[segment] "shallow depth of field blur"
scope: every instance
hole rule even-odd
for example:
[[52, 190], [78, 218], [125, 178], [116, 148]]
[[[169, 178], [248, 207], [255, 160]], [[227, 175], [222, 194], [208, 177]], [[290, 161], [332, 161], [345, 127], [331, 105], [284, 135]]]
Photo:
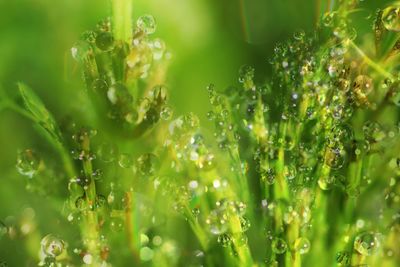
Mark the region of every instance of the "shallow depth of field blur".
[[[318, 19], [318, 0], [207, 0], [199, 1], [177, 0], [133, 0], [133, 20], [144, 14], [152, 14], [158, 23], [155, 36], [163, 39], [172, 55], [166, 78], [170, 104], [174, 117], [192, 112], [199, 117], [203, 133], [208, 139], [213, 139], [213, 124], [207, 118], [207, 112], [211, 109], [206, 88], [212, 82], [218, 89], [238, 84], [238, 69], [244, 64], [253, 65], [256, 70], [255, 81], [265, 81], [273, 71], [270, 63], [276, 43], [284, 43], [300, 30], [311, 33]], [[11, 97], [18, 97], [17, 82], [23, 82], [34, 90], [59, 123], [65, 119], [75, 119], [79, 123], [87, 124], [86, 118], [80, 116], [91, 106], [85, 105], [85, 91], [81, 71], [71, 56], [71, 48], [83, 31], [94, 28], [97, 22], [110, 15], [111, 6], [108, 0], [0, 0], [0, 87]], [[62, 198], [68, 195], [66, 184], [54, 183], [58, 188], [52, 188], [60, 197], [39, 195], [26, 190], [26, 177], [21, 176], [15, 168], [17, 152], [32, 147], [48, 153], [48, 158], [52, 158], [52, 149], [26, 118], [8, 109], [0, 108], [0, 221], [10, 224], [24, 220], [31, 221], [26, 227], [34, 227], [38, 236], [12, 239], [0, 237], [0, 262], [5, 261], [10, 266], [37, 266], [38, 260], [30, 256], [39, 253], [41, 237], [49, 233], [69, 239], [80, 238], [76, 227], [71, 227], [62, 212]], [[167, 225], [170, 236], [164, 238], [170, 240], [185, 240], [190, 230], [185, 224], [185, 220], [174, 220], [175, 225]], [[363, 10], [361, 15], [366, 17], [374, 15], [377, 7], [381, 7], [390, 2], [386, 0], [364, 0], [361, 4]], [[136, 141], [131, 146], [135, 155], [151, 150], [156, 143]], [[127, 266], [127, 261], [115, 259], [115, 266]], [[373, 28], [371, 24], [357, 25], [366, 31]], [[265, 246], [261, 238], [252, 238], [261, 242], [251, 247]], [[31, 232], [22, 225], [22, 231]], [[114, 251], [122, 248], [111, 247]]]

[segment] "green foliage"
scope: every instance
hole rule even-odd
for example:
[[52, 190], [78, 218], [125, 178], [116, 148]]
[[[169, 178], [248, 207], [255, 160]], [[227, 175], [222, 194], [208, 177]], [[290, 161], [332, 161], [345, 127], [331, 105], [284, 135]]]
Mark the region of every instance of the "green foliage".
[[[19, 87], [25, 110], [7, 97], [6, 106], [33, 120], [55, 150], [51, 152], [28, 149], [19, 152], [16, 166], [19, 173], [27, 178], [27, 189], [42, 195], [51, 194], [48, 200], [63, 207], [61, 221], [74, 235], [66, 235], [61, 226], [50, 234], [44, 234], [35, 229], [36, 219], [30, 208], [19, 221], [5, 224], [0, 221], [0, 238], [26, 238], [32, 259], [41, 266], [281, 266], [396, 266], [400, 263], [399, 238], [400, 165], [399, 74], [399, 3], [378, 11], [374, 20], [357, 17], [358, 1], [345, 0], [333, 2], [329, 12], [322, 14], [314, 33], [296, 32], [290, 40], [276, 46], [271, 60], [272, 76], [259, 80], [254, 68], [246, 65], [240, 68], [238, 84], [220, 92], [212, 84], [206, 87], [212, 109], [206, 115], [214, 126], [214, 134], [208, 134], [194, 113], [173, 117], [169, 106], [167, 90], [163, 83], [170, 56], [163, 41], [152, 36], [156, 28], [154, 17], [147, 15], [140, 17], [134, 28], [130, 23], [130, 1], [116, 0], [113, 6], [114, 18], [103, 20], [94, 30], [85, 32], [71, 51], [83, 74], [87, 96], [96, 115], [94, 121], [85, 121], [86, 127], [77, 126], [75, 121], [82, 122], [77, 113], [69, 124], [60, 120], [60, 126], [33, 91], [20, 82]], [[363, 33], [357, 27], [359, 20], [374, 25], [369, 33]], [[67, 189], [68, 193], [46, 188], [46, 182]], [[55, 151], [60, 157], [51, 157]]]

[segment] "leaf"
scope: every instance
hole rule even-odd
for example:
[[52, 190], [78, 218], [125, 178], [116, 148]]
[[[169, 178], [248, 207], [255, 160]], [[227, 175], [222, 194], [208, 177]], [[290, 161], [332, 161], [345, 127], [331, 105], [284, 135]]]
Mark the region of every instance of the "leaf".
[[26, 108], [32, 115], [37, 123], [57, 142], [61, 143], [61, 134], [59, 129], [51, 113], [47, 110], [45, 106], [39, 97], [35, 94], [33, 90], [26, 85], [22, 83], [17, 83]]

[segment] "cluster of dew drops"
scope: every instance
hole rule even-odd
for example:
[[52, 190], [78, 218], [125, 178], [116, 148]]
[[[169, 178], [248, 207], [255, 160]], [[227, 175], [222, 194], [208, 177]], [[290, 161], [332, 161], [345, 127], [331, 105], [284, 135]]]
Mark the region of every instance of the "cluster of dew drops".
[[[389, 125], [367, 118], [361, 126], [361, 138], [359, 132], [355, 133], [351, 124], [351, 120], [359, 110], [377, 110], [380, 99], [375, 104], [376, 90], [390, 91], [385, 99], [387, 105], [399, 106], [399, 77], [375, 79], [367, 73], [357, 72], [357, 59], [350, 63], [348, 58], [353, 56], [347, 40], [355, 40], [356, 32], [335, 12], [326, 14], [321, 25], [329, 31], [334, 42], [329, 48], [321, 52], [318, 45], [302, 31], [295, 33], [294, 40], [275, 48], [275, 55], [271, 61], [275, 74], [271, 83], [256, 85], [254, 81], [255, 71], [251, 66], [243, 66], [239, 72], [239, 78], [242, 88], [229, 87], [223, 94], [216, 93], [213, 85], [208, 86], [208, 91], [213, 110], [207, 113], [208, 120], [215, 122], [216, 130], [215, 136], [221, 149], [237, 149], [241, 138], [257, 140], [254, 149], [254, 160], [258, 162], [256, 169], [262, 182], [272, 186], [276, 181], [276, 169], [264, 162], [276, 160], [278, 148], [283, 147], [289, 160], [283, 171], [284, 177], [291, 186], [292, 194], [303, 194], [302, 187], [306, 185], [306, 191], [316, 181], [321, 191], [341, 189], [351, 198], [358, 198], [363, 190], [373, 183], [373, 179], [368, 172], [363, 172], [360, 184], [355, 185], [348, 182], [345, 173], [352, 161], [360, 161], [364, 158], [396, 143], [400, 130], [399, 125]], [[353, 248], [360, 255], [369, 256], [375, 254], [381, 247], [383, 236], [380, 232], [369, 231], [365, 220], [359, 219], [356, 226]], [[218, 240], [225, 246], [231, 243], [232, 236], [224, 233], [227, 228], [226, 223], [228, 216], [218, 209], [213, 211], [207, 221], [211, 226], [211, 232], [221, 234]], [[389, 169], [395, 169], [395, 177], [389, 178], [390, 182], [384, 197], [388, 203], [399, 203], [398, 187], [399, 159], [395, 157], [389, 160]], [[399, 31], [399, 6], [390, 6], [381, 11], [381, 22], [386, 31]], [[309, 206], [294, 207], [289, 205], [286, 209], [284, 216], [285, 223], [289, 224], [295, 217], [300, 217], [305, 225], [310, 226], [311, 211]], [[277, 254], [288, 252], [289, 246], [284, 239], [269, 232], [268, 236], [271, 242], [272, 251]], [[294, 246], [302, 255], [310, 250], [311, 243], [306, 237], [299, 237]], [[337, 253], [337, 263], [346, 267], [351, 262], [351, 252], [345, 251]], [[290, 126], [300, 124], [311, 129], [306, 133], [310, 138], [300, 139], [294, 134], [296, 127]], [[274, 123], [277, 117], [280, 122], [285, 121], [293, 131], [285, 136], [280, 136], [279, 122]], [[264, 198], [261, 205], [268, 210], [273, 210], [278, 204]], [[321, 168], [322, 175], [315, 181], [312, 175]], [[398, 214], [394, 213], [390, 219], [395, 226]], [[393, 257], [393, 251], [389, 248], [384, 256]], [[237, 123], [230, 121], [238, 116], [242, 121]], [[301, 110], [307, 100], [307, 109]], [[393, 225], [390, 231], [397, 231]], [[251, 136], [245, 136], [246, 130]], [[348, 235], [345, 242], [350, 242]], [[393, 49], [398, 49], [398, 44]]]
[[171, 118], [172, 114], [171, 108], [165, 104], [166, 90], [163, 85], [156, 85], [148, 95], [138, 96], [130, 86], [140, 80], [144, 80], [151, 84], [152, 72], [159, 71], [171, 57], [163, 40], [159, 38], [150, 38], [156, 32], [156, 21], [151, 15], [142, 15], [137, 21], [129, 43], [115, 39], [111, 30], [112, 26], [110, 19], [105, 20], [97, 25], [97, 30], [87, 31], [82, 34], [81, 40], [71, 48], [72, 57], [82, 66], [84, 79], [89, 90], [106, 100], [109, 109], [107, 114], [109, 118], [133, 124], [146, 120], [153, 122], [159, 119], [167, 120]]
[[[379, 83], [366, 74], [349, 75], [351, 70], [346, 59], [349, 48], [340, 41], [345, 36], [353, 36], [346, 24], [341, 28], [332, 28], [338, 18], [336, 13], [328, 13], [323, 20], [323, 26], [330, 29], [337, 43], [317, 59], [317, 46], [301, 32], [296, 33], [293, 41], [286, 45], [277, 45], [272, 63], [276, 76], [270, 84], [256, 85], [254, 81], [254, 69], [248, 66], [241, 68], [239, 80], [243, 90], [230, 87], [225, 91], [225, 97], [217, 93], [212, 85], [207, 88], [213, 110], [207, 113], [208, 119], [215, 122], [215, 138], [221, 150], [237, 151], [241, 140], [246, 133], [256, 143], [251, 148], [257, 165], [256, 169], [261, 181], [272, 187], [276, 182], [276, 171], [273, 166], [266, 166], [265, 162], [276, 160], [278, 147], [282, 146], [291, 159], [284, 169], [284, 177], [291, 186], [292, 193], [309, 195], [309, 189], [299, 190], [299, 184], [308, 185], [313, 182], [312, 174], [317, 168], [330, 169], [330, 174], [319, 177], [316, 182], [321, 190], [326, 191], [339, 187], [352, 197], [360, 195], [359, 188], [352, 188], [347, 185], [342, 170], [346, 169], [350, 160], [359, 159], [375, 150], [382, 150], [384, 142], [399, 137], [400, 125], [391, 128], [369, 119], [362, 124], [362, 139], [356, 140], [349, 121], [356, 109], [375, 109], [369, 98], [376, 86], [383, 89], [398, 86], [398, 81], [386, 79]], [[169, 124], [169, 135], [164, 145], [171, 149], [177, 159], [170, 166], [179, 171], [181, 162], [186, 160], [201, 170], [211, 170], [215, 164], [214, 155], [206, 145], [203, 136], [199, 134], [197, 117], [190, 114], [176, 119]], [[247, 205], [240, 201], [222, 199], [215, 202], [215, 206], [204, 219], [209, 231], [223, 247], [247, 243], [246, 233], [252, 224], [245, 216]], [[127, 57], [127, 63], [134, 76], [146, 77], [152, 60], [159, 60], [165, 55], [165, 44], [159, 39], [142, 41], [141, 35], [151, 35], [155, 30], [155, 21], [150, 15], [139, 17], [137, 24], [137, 38], [133, 40], [131, 51]], [[95, 153], [78, 148], [72, 151], [73, 158], [79, 161], [95, 161], [98, 156], [103, 163], [117, 163], [120, 168], [129, 169], [142, 176], [155, 176], [158, 159], [156, 155], [148, 152], [134, 159], [130, 153], [119, 153], [117, 145], [103, 142]], [[93, 52], [93, 44], [102, 51], [111, 51], [115, 42], [107, 22], [99, 31], [84, 33], [85, 39], [71, 49], [72, 56], [80, 62]], [[376, 253], [384, 239], [383, 234], [365, 230], [366, 221], [359, 219], [356, 226], [358, 233], [352, 242], [354, 250], [360, 255], [369, 256]], [[111, 182], [109, 196], [98, 195], [94, 207], [86, 207], [83, 195], [74, 200], [77, 210], [68, 215], [68, 221], [80, 220], [79, 214], [82, 210], [100, 208], [104, 205], [123, 207], [124, 198], [118, 195], [118, 185]], [[30, 148], [18, 153], [16, 168], [20, 174], [32, 179], [43, 170], [44, 164], [38, 153]], [[63, 240], [51, 234], [42, 238], [41, 251], [45, 263], [55, 263], [56, 258], [64, 252], [67, 246]], [[280, 136], [277, 122], [273, 118], [277, 113], [279, 120], [296, 124], [313, 125], [309, 134], [316, 137], [312, 140], [297, 140], [294, 135]], [[385, 201], [391, 205], [400, 203], [400, 157], [389, 161], [390, 169], [395, 169], [395, 173], [385, 191]], [[287, 205], [284, 216], [285, 223], [289, 224], [300, 217], [304, 226], [310, 226], [310, 205]], [[382, 11], [382, 24], [387, 31], [400, 31], [399, 6], [390, 6]], [[290, 248], [284, 238], [267, 229], [267, 237], [275, 254], [285, 254]], [[104, 178], [101, 169], [95, 169], [89, 178], [83, 172], [77, 177], [72, 177], [69, 184], [76, 184], [85, 189], [92, 180], [100, 181]], [[311, 241], [302, 236], [295, 241], [294, 247], [301, 255], [310, 252]], [[207, 191], [200, 180], [190, 180], [185, 190], [200, 195]], [[351, 251], [340, 251], [336, 257], [337, 263], [345, 267], [351, 263]], [[278, 202], [264, 198], [260, 204], [267, 214], [273, 214]], [[113, 104], [121, 103], [114, 84], [107, 89], [108, 100]], [[216, 179], [211, 182], [211, 188], [218, 190], [227, 186], [227, 180]], [[230, 232], [229, 222], [233, 217], [239, 220], [241, 232]], [[392, 217], [392, 231], [398, 231], [400, 215], [396, 212]], [[97, 133], [92, 130], [74, 135], [74, 140], [79, 142], [83, 134], [93, 138]], [[398, 91], [390, 96], [391, 103], [398, 106], [400, 99]], [[171, 111], [164, 107], [159, 117], [167, 119], [171, 118]], [[0, 222], [0, 236], [8, 234], [8, 227]], [[109, 226], [115, 229], [124, 227], [117, 218]], [[152, 252], [146, 247], [142, 257], [151, 259]], [[373, 179], [366, 174], [362, 177], [367, 187]], [[300, 109], [304, 100], [311, 101], [304, 112]], [[91, 264], [90, 254], [83, 257], [84, 263]], [[273, 93], [276, 88], [282, 89], [282, 95]], [[317, 152], [318, 146], [323, 147], [324, 154]], [[113, 80], [109, 78], [100, 82], [107, 84]], [[266, 124], [265, 118], [270, 118], [272, 123]], [[393, 255], [393, 251], [387, 250], [387, 256]], [[193, 208], [193, 213], [198, 215], [199, 210]], [[246, 170], [247, 166], [240, 166], [241, 171]], [[196, 256], [205, 256], [199, 250]], [[321, 74], [325, 79], [316, 79]]]

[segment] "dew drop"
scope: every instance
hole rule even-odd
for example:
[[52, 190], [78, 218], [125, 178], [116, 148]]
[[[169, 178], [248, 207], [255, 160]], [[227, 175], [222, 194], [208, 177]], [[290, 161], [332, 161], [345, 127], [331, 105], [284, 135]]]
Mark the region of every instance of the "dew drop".
[[385, 28], [390, 31], [394, 31], [399, 32], [400, 30], [400, 7], [395, 5], [394, 6], [390, 6], [384, 9], [382, 15], [382, 21]]
[[83, 256], [83, 257], [82, 259], [85, 264], [90, 265], [93, 263], [93, 256], [91, 254], [87, 253]]
[[103, 171], [99, 169], [96, 169], [92, 174], [92, 176], [94, 180], [99, 181], [103, 179]]
[[379, 246], [379, 241], [374, 233], [369, 232], [365, 232], [360, 234], [355, 238], [354, 243], [354, 249], [359, 253], [362, 255], [367, 256], [371, 255], [376, 252], [376, 251]]
[[116, 145], [111, 143], [104, 143], [102, 144], [101, 144], [98, 150], [98, 154], [101, 160], [108, 163], [111, 162], [113, 162], [116, 158], [118, 153], [118, 149]]
[[353, 83], [353, 89], [357, 96], [359, 97], [368, 95], [373, 89], [373, 80], [369, 77], [365, 75], [358, 75], [355, 79]]
[[110, 230], [114, 232], [118, 232], [122, 231], [124, 227], [124, 223], [125, 223], [123, 219], [118, 217], [117, 217], [110, 219]]
[[254, 86], [253, 81], [255, 73], [255, 71], [253, 67], [246, 65], [244, 65], [240, 68], [239, 73], [239, 82], [242, 83], [245, 89], [250, 89]]
[[107, 92], [107, 96], [109, 100], [113, 105], [117, 105], [122, 107], [131, 105], [133, 101], [133, 97], [132, 96], [129, 92], [125, 85], [119, 82], [114, 84], [110, 87], [109, 88]]
[[303, 40], [305, 36], [305, 32], [302, 30], [298, 30], [300, 31], [296, 31], [293, 36], [294, 38], [295, 39], [299, 41]]
[[76, 43], [75, 44], [71, 49], [71, 54], [74, 59], [79, 62], [81, 62], [85, 60], [92, 51], [92, 47], [86, 42], [84, 41], [80, 41]]
[[136, 24], [137, 24], [138, 29], [149, 35], [154, 33], [156, 30], [156, 23], [154, 17], [150, 15], [144, 15], [140, 17], [139, 17]]
[[137, 160], [136, 165], [137, 169], [141, 174], [145, 176], [149, 176], [154, 174], [156, 170], [157, 158], [154, 154], [150, 153], [148, 153], [141, 155]]
[[128, 168], [132, 167], [133, 163], [133, 160], [131, 155], [127, 153], [123, 153], [121, 154], [120, 154], [118, 162], [120, 167], [124, 168]]
[[46, 236], [41, 240], [41, 247], [42, 251], [47, 257], [51, 257], [54, 258], [58, 256], [63, 252], [65, 248], [65, 244], [64, 241], [57, 237], [51, 234], [50, 234]]
[[107, 200], [105, 196], [98, 194], [96, 197], [96, 208], [101, 208], [105, 206], [107, 202]]
[[109, 32], [102, 32], [98, 34], [96, 38], [96, 45], [100, 50], [107, 51], [111, 50], [113, 48], [114, 40], [114, 39], [111, 33]]
[[206, 224], [207, 224], [211, 233], [215, 235], [220, 235], [226, 232], [228, 228], [228, 221], [229, 217], [226, 211], [221, 208], [217, 208], [213, 210], [212, 210], [206, 220]]
[[78, 210], [83, 211], [87, 210], [88, 207], [87, 206], [86, 200], [84, 196], [81, 196], [77, 198], [75, 202], [75, 206]]
[[335, 170], [338, 169], [342, 168], [345, 162], [346, 156], [346, 154], [344, 150], [339, 148], [329, 148], [326, 153], [325, 157], [325, 161], [326, 163], [330, 168]]
[[161, 109], [160, 114], [160, 118], [164, 120], [170, 120], [172, 117], [172, 109], [170, 107], [166, 106], [165, 106]]
[[285, 253], [287, 249], [287, 245], [285, 241], [281, 238], [275, 237], [272, 242], [272, 251], [277, 254], [281, 254]]
[[349, 266], [351, 261], [351, 257], [350, 253], [345, 251], [341, 251], [336, 254], [336, 261], [339, 267], [340, 266]]
[[207, 118], [209, 121], [213, 121], [216, 117], [215, 113], [213, 111], [209, 111], [208, 113], [207, 111]]
[[333, 12], [329, 13], [330, 12], [326, 13], [323, 17], [322, 22], [323, 20], [323, 25], [327, 27], [331, 27], [332, 26], [336, 16], [336, 13]]
[[94, 43], [96, 40], [96, 34], [97, 36], [96, 32], [92, 31], [86, 31], [82, 33], [81, 38], [83, 40], [89, 43]]
[[363, 130], [365, 139], [369, 142], [378, 142], [382, 140], [386, 137], [386, 133], [384, 132], [382, 127], [379, 123], [371, 121], [367, 121], [363, 126]]
[[240, 219], [241, 231], [244, 232], [248, 231], [251, 226], [251, 223], [249, 219], [245, 217], [241, 216], [243, 217], [240, 217]]
[[92, 89], [96, 92], [100, 94], [106, 93], [108, 89], [108, 85], [106, 81], [103, 79], [99, 79], [101, 78], [94, 80], [93, 84], [92, 85]]
[[296, 168], [292, 165], [286, 165], [284, 169], [284, 172], [283, 173], [284, 177], [288, 180], [292, 180], [296, 177], [297, 173]]
[[166, 48], [165, 42], [162, 40], [158, 38], [155, 38], [151, 44], [151, 46], [153, 53], [153, 58], [156, 60], [160, 60], [163, 56], [165, 52]]
[[147, 247], [144, 247], [140, 249], [140, 259], [143, 261], [148, 261], [152, 260], [154, 256], [154, 252], [151, 248]]
[[30, 149], [27, 149], [23, 151], [19, 153], [18, 152], [16, 167], [18, 172], [23, 175], [27, 176], [31, 178], [36, 174], [39, 168], [40, 162], [41, 161], [39, 156], [38, 156], [36, 152]]
[[308, 239], [304, 237], [299, 237], [301, 238], [297, 238], [294, 245], [295, 250], [299, 251], [300, 254], [305, 254], [309, 252], [310, 248], [311, 245], [309, 240]]
[[238, 233], [233, 236], [233, 242], [235, 245], [236, 246], [243, 246], [247, 245], [248, 241], [248, 239], [246, 235], [241, 233]]
[[0, 239], [8, 233], [8, 228], [1, 220], [0, 223]]
[[330, 190], [333, 186], [335, 182], [334, 176], [326, 175], [328, 176], [324, 176], [320, 178], [319, 177], [318, 183], [319, 187], [323, 190]]
[[231, 236], [229, 234], [225, 233], [220, 235], [219, 235], [217, 239], [218, 243], [220, 243], [223, 247], [227, 247], [231, 244], [232, 240]]
[[272, 168], [268, 168], [266, 169], [262, 168], [260, 173], [261, 177], [261, 180], [266, 182], [267, 183], [271, 185], [275, 183], [275, 179], [276, 177], [275, 172]]

